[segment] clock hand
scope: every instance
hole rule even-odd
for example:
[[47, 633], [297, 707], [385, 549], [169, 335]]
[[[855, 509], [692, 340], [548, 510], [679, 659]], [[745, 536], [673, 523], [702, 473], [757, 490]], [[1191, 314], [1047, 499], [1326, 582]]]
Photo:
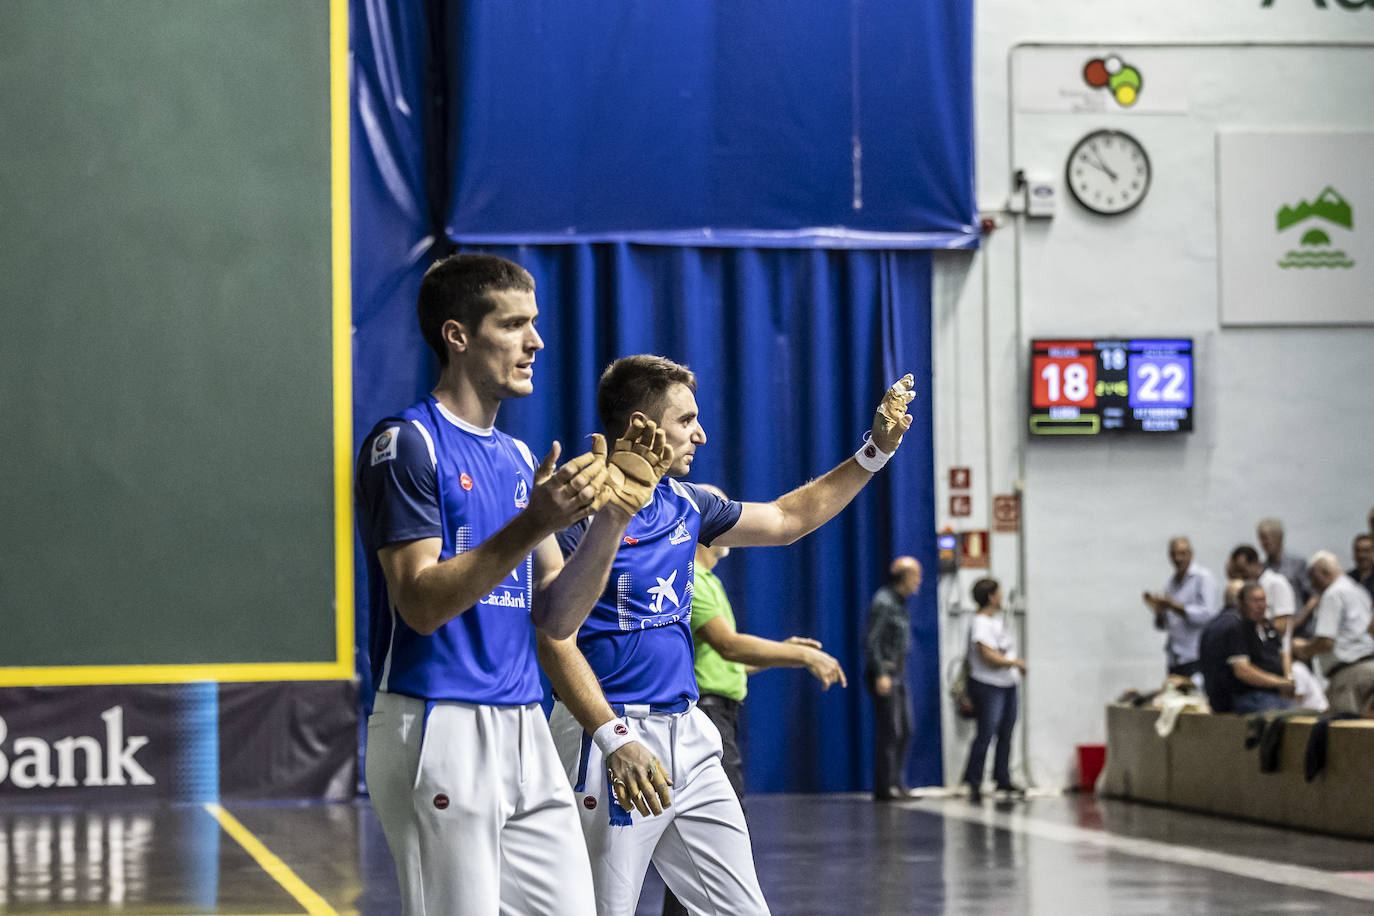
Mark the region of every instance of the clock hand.
[[1098, 168], [1103, 171], [1115, 182], [1119, 179], [1116, 172], [1109, 168], [1102, 159], [1100, 151], [1097, 147], [1096, 143], [1093, 143], [1090, 148], [1093, 153], [1097, 158], [1096, 163], [1092, 163]]

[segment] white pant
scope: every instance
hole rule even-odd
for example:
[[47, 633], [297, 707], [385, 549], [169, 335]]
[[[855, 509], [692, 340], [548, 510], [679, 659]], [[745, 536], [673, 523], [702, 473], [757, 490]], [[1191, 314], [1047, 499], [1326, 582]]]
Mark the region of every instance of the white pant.
[[587, 760], [582, 759], [585, 732], [562, 703], [555, 703], [549, 723], [569, 781], [575, 786], [583, 779], [583, 790], [575, 793], [591, 860], [598, 916], [629, 916], [635, 911], [648, 864], [651, 860], [670, 889], [690, 912], [707, 916], [755, 916], [769, 912], [757, 879], [748, 830], [737, 798], [722, 767], [720, 734], [706, 715], [694, 706], [682, 714], [652, 714], [631, 720], [638, 739], [662, 762], [673, 782], [671, 806], [659, 816], [632, 813], [630, 826], [612, 826], [606, 770], [598, 748], [587, 739]]
[[498, 913], [590, 916], [594, 909], [591, 874], [570, 791], [539, 705], [500, 707], [448, 702], [436, 704], [425, 723], [425, 702], [396, 694], [379, 693], [368, 724], [367, 777], [371, 799], [396, 863], [404, 914], [411, 916], [491, 916]]

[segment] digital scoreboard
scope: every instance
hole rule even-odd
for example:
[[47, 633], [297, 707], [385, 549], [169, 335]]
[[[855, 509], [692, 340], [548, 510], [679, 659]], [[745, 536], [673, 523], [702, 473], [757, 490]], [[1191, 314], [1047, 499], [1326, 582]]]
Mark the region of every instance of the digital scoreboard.
[[1185, 338], [1137, 339], [1033, 339], [1031, 343], [1029, 432], [1034, 436], [1096, 435], [1111, 432], [1163, 433], [1192, 431], [1194, 396], [1193, 340]]

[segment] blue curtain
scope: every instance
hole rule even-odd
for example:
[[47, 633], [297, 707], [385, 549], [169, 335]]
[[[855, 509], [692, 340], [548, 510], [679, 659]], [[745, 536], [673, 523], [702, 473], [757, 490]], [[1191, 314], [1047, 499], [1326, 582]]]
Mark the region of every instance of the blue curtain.
[[[750, 791], [839, 791], [871, 788], [872, 708], [862, 686], [862, 637], [866, 607], [891, 556], [910, 552], [935, 569], [930, 360], [930, 256], [917, 245], [965, 244], [960, 225], [971, 222], [971, 125], [928, 145], [901, 138], [907, 149], [947, 148], [902, 177], [923, 189], [901, 200], [945, 201], [929, 211], [946, 215], [923, 226], [903, 222], [900, 240], [880, 250], [860, 250], [852, 233], [834, 245], [775, 226], [737, 237], [753, 247], [683, 246], [671, 230], [645, 245], [637, 233], [563, 235], [558, 245], [534, 230], [524, 245], [493, 235], [484, 247], [454, 227], [454, 206], [471, 199], [473, 169], [490, 167], [452, 126], [474, 116], [465, 84], [453, 60], [457, 48], [478, 65], [499, 54], [474, 21], [518, 4], [470, 4], [473, 15], [454, 23], [449, 4], [353, 0], [354, 423], [358, 440], [378, 418], [411, 402], [431, 386], [436, 369], [415, 328], [414, 303], [420, 275], [430, 261], [456, 247], [496, 252], [525, 265], [536, 278], [546, 350], [537, 359], [535, 396], [504, 405], [498, 423], [541, 453], [555, 437], [573, 454], [598, 426], [594, 395], [598, 374], [615, 356], [655, 352], [689, 364], [701, 379], [698, 398], [709, 439], [695, 463], [691, 480], [716, 483], [738, 499], [769, 500], [827, 470], [854, 451], [883, 389], [906, 370], [916, 374], [913, 430], [889, 467], [831, 524], [792, 547], [736, 550], [719, 568], [745, 631], [771, 637], [814, 635], [844, 664], [851, 687], [823, 692], [805, 671], [769, 671], [751, 678], [743, 738]], [[937, 620], [933, 584], [913, 601], [914, 649], [909, 674], [917, 721], [908, 778], [915, 785], [941, 782]], [[570, 176], [560, 193], [579, 200], [603, 187]], [[902, 50], [904, 38], [870, 34], [863, 41]], [[367, 634], [365, 589], [358, 590], [360, 648]], [[506, 179], [520, 180], [526, 161], [507, 162]], [[558, 158], [560, 151], [535, 145], [529, 159]], [[952, 151], [961, 166], [948, 172], [936, 160]], [[958, 16], [944, 26], [968, 40]], [[805, 213], [797, 226], [816, 223]]]
[[625, 239], [665, 243], [886, 248], [976, 245], [972, 142], [972, 4], [966, 0], [752, 0], [748, 3], [666, 0], [582, 0], [576, 3], [505, 0], [448, 7], [442, 29], [451, 39], [442, 65], [455, 102], [448, 110], [445, 141], [454, 169], [445, 218], [448, 237], [467, 243]]

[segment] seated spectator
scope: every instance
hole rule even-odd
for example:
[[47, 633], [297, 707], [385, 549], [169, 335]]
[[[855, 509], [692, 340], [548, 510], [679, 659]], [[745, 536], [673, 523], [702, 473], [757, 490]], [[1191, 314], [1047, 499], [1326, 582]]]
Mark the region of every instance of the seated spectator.
[[1175, 572], [1166, 584], [1163, 593], [1144, 592], [1143, 599], [1153, 613], [1155, 628], [1168, 633], [1166, 643], [1167, 673], [1192, 678], [1198, 671], [1198, 643], [1203, 627], [1216, 615], [1219, 595], [1214, 576], [1210, 571], [1194, 562], [1191, 544], [1187, 537], [1176, 537], [1169, 542], [1168, 553]]
[[1281, 638], [1266, 618], [1267, 606], [1264, 589], [1258, 583], [1251, 581], [1242, 586], [1239, 597], [1239, 610], [1225, 610], [1212, 619], [1203, 630], [1200, 642], [1200, 662], [1208, 699], [1213, 711], [1219, 713], [1232, 712], [1244, 714], [1286, 708], [1294, 691], [1294, 681], [1284, 676], [1281, 658]]
[[1355, 565], [1346, 573], [1374, 597], [1374, 538], [1367, 534], [1359, 534], [1354, 539], [1352, 545], [1352, 552]]
[[1371, 595], [1341, 571], [1337, 557], [1329, 551], [1321, 551], [1314, 555], [1309, 566], [1310, 581], [1319, 598], [1315, 614], [1314, 636], [1309, 639], [1294, 639], [1294, 657], [1305, 660], [1314, 659], [1328, 682], [1327, 694], [1332, 714], [1358, 714], [1374, 689], [1374, 637], [1371, 633]]

